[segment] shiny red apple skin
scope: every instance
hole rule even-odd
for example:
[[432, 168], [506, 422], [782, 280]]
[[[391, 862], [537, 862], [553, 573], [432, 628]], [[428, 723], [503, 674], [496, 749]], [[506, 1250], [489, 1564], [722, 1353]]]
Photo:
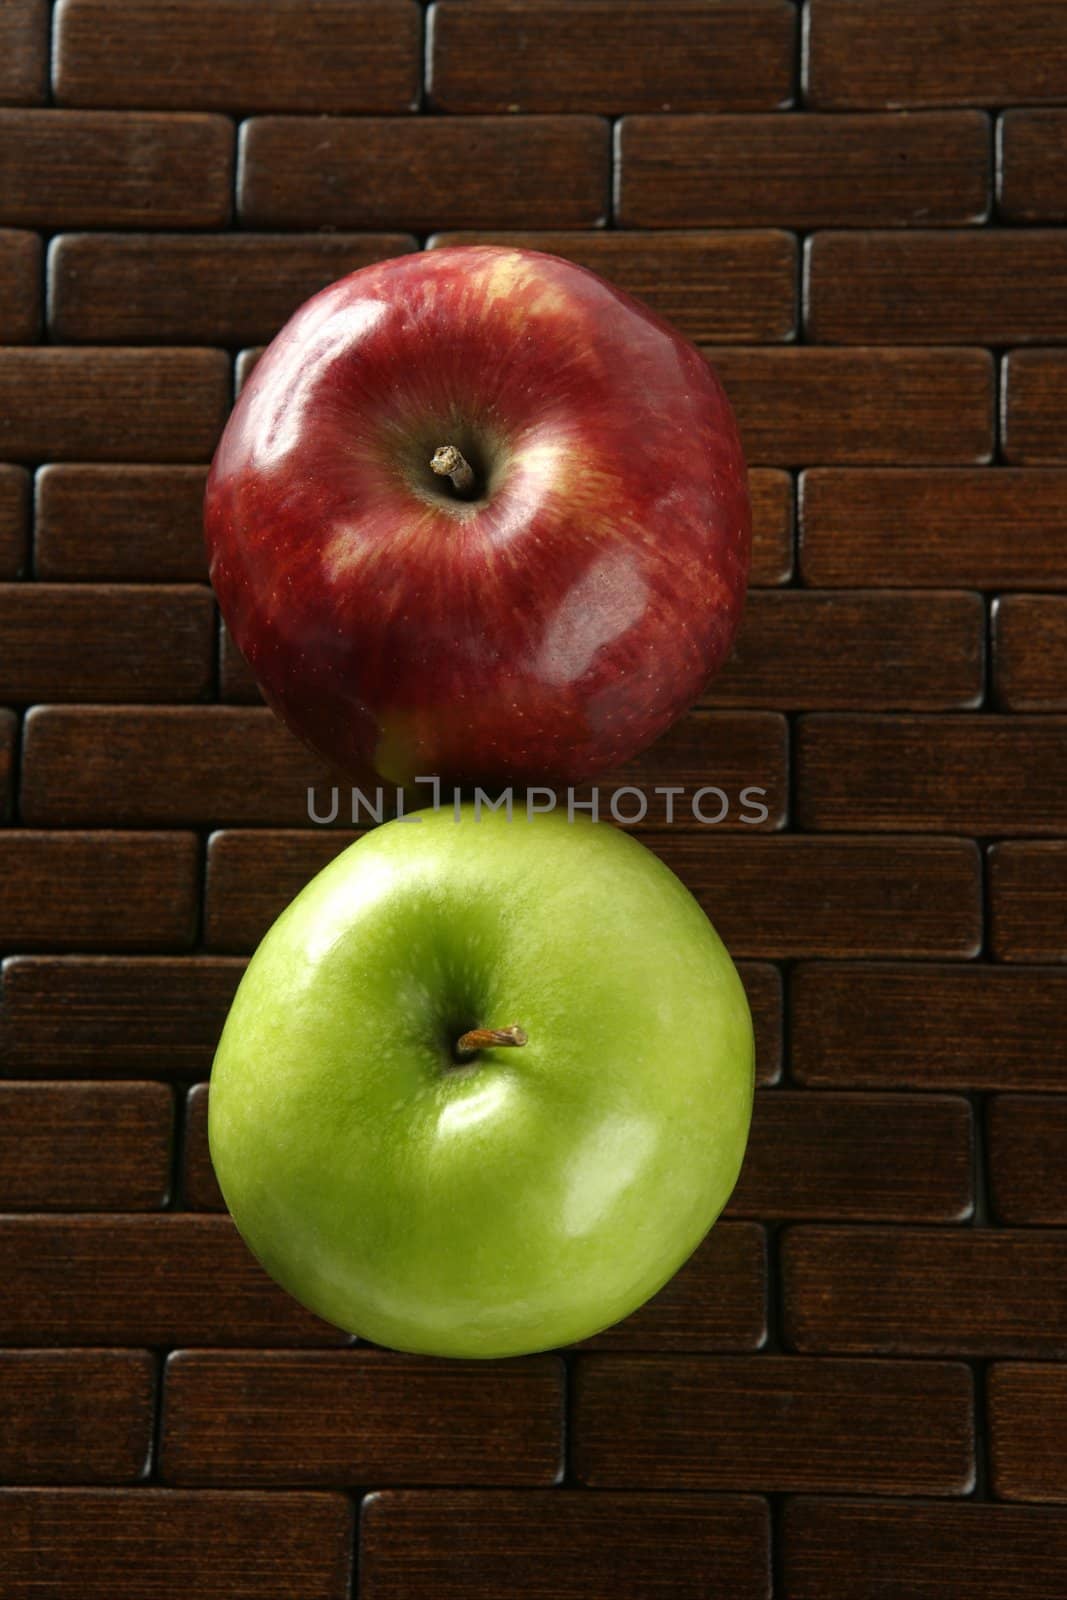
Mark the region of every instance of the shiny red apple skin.
[[[719, 381], [699, 352], [651, 311], [589, 271], [545, 253], [472, 245], [412, 254], [359, 270], [308, 300], [269, 346], [239, 398], [216, 453], [206, 492], [205, 523], [211, 577], [226, 623], [272, 707], [306, 744], [357, 780], [401, 786], [430, 774], [449, 784], [577, 783], [615, 767], [652, 742], [694, 701], [730, 649], [742, 608], [750, 557], [750, 513], [745, 465], [735, 419]], [[477, 497], [465, 501], [429, 468], [430, 457], [443, 444], [456, 444], [478, 471]]]

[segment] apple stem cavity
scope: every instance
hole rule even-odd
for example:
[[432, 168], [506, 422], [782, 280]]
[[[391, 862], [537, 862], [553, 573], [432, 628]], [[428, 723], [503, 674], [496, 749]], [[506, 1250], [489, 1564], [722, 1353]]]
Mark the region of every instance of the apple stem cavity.
[[500, 1029], [484, 1028], [477, 1028], [464, 1033], [457, 1042], [457, 1053], [464, 1054], [499, 1046], [524, 1046], [528, 1041], [528, 1035], [521, 1026], [515, 1024]]
[[461, 452], [454, 445], [448, 444], [437, 448], [430, 462], [431, 469], [436, 475], [449, 478], [455, 491], [462, 496], [470, 495], [476, 482], [474, 472]]

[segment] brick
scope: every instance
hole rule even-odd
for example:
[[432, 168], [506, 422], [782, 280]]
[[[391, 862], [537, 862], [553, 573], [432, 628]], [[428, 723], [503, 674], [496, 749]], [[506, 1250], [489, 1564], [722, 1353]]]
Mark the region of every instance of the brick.
[[0, 709], [0, 824], [9, 821], [13, 811], [13, 791], [16, 753], [19, 734], [19, 722], [14, 713], [6, 709]]
[[211, 115], [0, 109], [0, 222], [17, 226], [51, 228], [149, 227], [162, 228], [208, 228], [224, 226], [231, 213], [235, 130], [228, 119]]
[[199, 843], [192, 833], [46, 832], [13, 829], [0, 832], [0, 948], [27, 950], [49, 947], [67, 950], [160, 950], [189, 948], [193, 940], [198, 915]]
[[931, 588], [956, 584], [979, 588], [1016, 587], [1067, 588], [1067, 566], [1062, 555], [1067, 534], [1067, 471], [999, 468], [994, 469], [860, 469], [814, 468], [800, 479], [800, 569], [805, 583], [828, 587], [854, 586]]
[[0, 585], [0, 699], [12, 704], [40, 701], [181, 701], [205, 698], [212, 688], [215, 605], [208, 589], [194, 586], [64, 585], [36, 583]]
[[1006, 220], [1021, 222], [1067, 221], [1067, 110], [1018, 109], [1007, 112], [999, 120], [997, 134], [998, 151], [997, 170], [999, 213]]
[[782, 1540], [784, 1581], [790, 1600], [824, 1600], [828, 1573], [832, 1573], [835, 1591], [854, 1600], [899, 1600], [900, 1595], [922, 1595], [924, 1600], [962, 1600], [962, 1596], [982, 1596], [984, 1600], [1016, 1600], [1022, 1573], [1028, 1600], [1057, 1600], [1067, 1571], [1067, 1518], [1047, 1510], [986, 1504], [948, 1505], [890, 1504], [821, 1498], [796, 1498], [785, 1507]]
[[[677, 831], [647, 836], [647, 842], [696, 896], [734, 955], [779, 959], [809, 956], [904, 956], [932, 959], [973, 957], [981, 946], [980, 867], [976, 847], [968, 840], [787, 836], [777, 839], [714, 839]], [[766, 894], [767, 883], [774, 883], [774, 895]]]
[[836, 344], [1004, 344], [1053, 341], [1067, 338], [1067, 234], [1054, 230], [995, 230], [817, 233], [806, 245], [806, 329], [811, 340]]
[[235, 395], [239, 396], [264, 350], [264, 345], [240, 351], [234, 363], [234, 381]]
[[562, 1471], [564, 1363], [552, 1356], [488, 1363], [433, 1360], [373, 1350], [337, 1353], [177, 1352], [166, 1362], [161, 1471], [165, 1481], [181, 1485], [322, 1487], [348, 1484], [552, 1485]]
[[983, 222], [990, 206], [990, 124], [984, 113], [966, 111], [915, 115], [752, 115], [628, 116], [622, 121], [619, 144], [618, 221], [625, 227], [732, 226], [820, 227]]
[[1067, 830], [1067, 720], [1061, 718], [1021, 719], [1005, 716], [882, 717], [843, 714], [811, 714], [800, 722], [796, 750], [798, 818], [809, 829], [966, 831], [977, 834], [1057, 834]]
[[44, 347], [0, 349], [0, 451], [14, 459], [32, 461], [50, 458], [199, 461], [211, 456], [229, 407], [230, 367], [223, 352], [209, 349], [161, 350]]
[[1067, 1368], [1029, 1363], [997, 1363], [988, 1373], [988, 1406], [993, 1490], [1000, 1499], [1067, 1503], [1067, 1468], [1061, 1443], [1067, 1431]]
[[964, 1098], [932, 1095], [810, 1093], [781, 1090], [757, 1095], [751, 1132], [741, 1176], [726, 1213], [743, 1217], [864, 1221], [961, 1222], [972, 1214], [974, 1138], [970, 1106]]
[[980, 595], [945, 591], [916, 594], [909, 591], [806, 591], [752, 592], [730, 660], [704, 697], [708, 704], [758, 706], [786, 709], [843, 708], [940, 710], [979, 705], [984, 691], [985, 610]]
[[1059, 1354], [1067, 1341], [1067, 1232], [984, 1229], [837, 1228], [795, 1225], [786, 1233], [782, 1256], [785, 1338], [791, 1347], [803, 1352], [1042, 1356]]
[[159, 1083], [99, 1084], [0, 1082], [0, 1207], [4, 1210], [154, 1210], [165, 1205], [170, 1187], [170, 1159], [174, 1112], [171, 1090]]
[[973, 464], [989, 460], [993, 449], [993, 365], [988, 352], [968, 349], [718, 347], [708, 352], [735, 409], [748, 459], [756, 465]]
[[5, 1481], [26, 1484], [119, 1484], [136, 1482], [147, 1473], [150, 1461], [156, 1381], [154, 1359], [148, 1351], [74, 1350], [68, 1351], [0, 1351], [0, 1471]]
[[31, 343], [39, 337], [41, 321], [41, 293], [43, 273], [43, 251], [38, 235], [22, 230], [4, 229], [0, 231], [0, 341], [5, 345]]
[[151, 1077], [204, 1077], [208, 1073], [225, 1018], [245, 965], [244, 961], [213, 957], [137, 957], [27, 955], [10, 957], [3, 963], [2, 1020], [5, 1066], [22, 1078]]
[[1034, 711], [1067, 710], [1067, 597], [1036, 595], [1017, 595], [1000, 598], [994, 609], [994, 684], [998, 702], [1004, 709], [1023, 712]]
[[496, 117], [389, 119], [253, 118], [241, 127], [237, 210], [243, 223], [256, 227], [402, 228], [420, 232], [446, 227], [587, 227], [599, 225], [607, 215], [610, 164], [608, 123], [591, 116]]
[[24, 468], [11, 465], [0, 465], [0, 578], [14, 578], [20, 576], [28, 560], [28, 537], [30, 486], [30, 477]]
[[242, 0], [169, 0], [165, 11], [146, 0], [60, 0], [56, 7], [53, 75], [57, 104], [85, 107], [150, 107], [233, 111], [404, 112], [416, 107], [420, 84], [421, 16], [413, 0], [319, 0], [311, 7], [302, 0], [259, 0], [251, 8]]
[[1000, 960], [1014, 962], [1044, 962], [1067, 961], [1067, 841], [1004, 841], [989, 847], [988, 860], [992, 953]]
[[1067, 998], [1067, 972], [1057, 969], [941, 965], [923, 968], [910, 964], [861, 965], [855, 962], [836, 966], [802, 962], [791, 977], [791, 1066], [798, 1081], [817, 1087], [915, 1088], [925, 1090], [1022, 1088], [1062, 1088], [1065, 1059], [1059, 1024]]
[[50, 12], [48, 0], [5, 0], [0, 12], [0, 102], [6, 105], [31, 105], [43, 103], [47, 97]]
[[138, 708], [93, 706], [61, 707], [36, 707], [26, 718], [22, 780], [22, 816], [34, 825], [110, 824], [136, 826], [168, 825], [178, 819], [191, 824], [218, 822], [261, 823], [306, 822], [308, 785], [325, 787], [330, 770], [306, 752], [269, 711], [208, 706]]
[[756, 1358], [681, 1358], [584, 1356], [577, 1365], [572, 1429], [575, 1467], [581, 1481], [595, 1488], [631, 1488], [636, 1473], [642, 1486], [657, 1489], [796, 1491], [887, 1494], [965, 1495], [973, 1487], [975, 1470], [972, 1376], [963, 1363], [834, 1360], [769, 1355]]
[[771, 110], [792, 102], [795, 8], [779, 0], [726, 0], [714, 6], [632, 0], [624, 6], [590, 0], [576, 7], [549, 0], [467, 0], [462, 4], [441, 0], [429, 12], [428, 91], [436, 107], [448, 112], [573, 112]]
[[228, 703], [247, 705], [259, 705], [263, 703], [261, 692], [249, 666], [235, 644], [225, 624], [220, 621], [219, 634], [219, 699]]
[[182, 1199], [184, 1207], [190, 1210], [222, 1211], [226, 1208], [212, 1165], [208, 1143], [208, 1114], [209, 1084], [199, 1083], [191, 1087], [186, 1098], [183, 1149]]
[[812, 0], [808, 15], [803, 79], [807, 104], [837, 109], [874, 106], [988, 105], [1062, 98], [1067, 62], [1067, 43], [1058, 10], [1041, 0], [1021, 0], [1006, 9], [995, 0], [881, 0], [875, 9], [863, 0]]
[[792, 576], [794, 565], [794, 532], [793, 480], [788, 473], [776, 469], [754, 468], [748, 473], [753, 522], [752, 565], [749, 582], [755, 586], [768, 586], [787, 583]]
[[756, 1050], [756, 1083], [765, 1085], [777, 1082], [781, 1076], [783, 1052], [783, 1009], [782, 976], [778, 968], [768, 963], [744, 961], [737, 966], [745, 988], [754, 1027]]
[[200, 466], [129, 466], [102, 464], [62, 463], [45, 466], [36, 474], [35, 565], [37, 577], [44, 580], [206, 582], [207, 566], [202, 526], [202, 510], [207, 468]]
[[1001, 405], [1001, 440], [1004, 457], [1008, 462], [1029, 463], [1067, 462], [1067, 447], [1062, 422], [1067, 405], [1067, 351], [1049, 350], [1026, 350], [1009, 352], [1002, 366]]
[[434, 1492], [390, 1491], [370, 1494], [362, 1505], [360, 1544], [361, 1600], [406, 1600], [416, 1592], [432, 1593], [436, 1600], [457, 1600], [522, 1593], [523, 1600], [576, 1600], [579, 1595], [626, 1593], [628, 1600], [657, 1600], [666, 1592], [675, 1600], [706, 1600], [708, 1572], [731, 1600], [764, 1600], [770, 1592], [770, 1521], [766, 1503], [754, 1497], [541, 1491], [495, 1493], [451, 1490]]
[[[1067, 1225], [1067, 1098], [1032, 1095], [997, 1094], [989, 1100], [987, 1133], [989, 1180], [994, 1213], [1000, 1221], [1009, 1224]], [[1062, 1079], [1047, 1086], [1062, 1090]]]
[[340, 1494], [182, 1492], [153, 1489], [79, 1491], [7, 1489], [0, 1492], [0, 1538], [5, 1550], [5, 1600], [56, 1600], [75, 1593], [82, 1600], [182, 1600], [277, 1600], [296, 1591], [303, 1600], [347, 1600], [352, 1590], [352, 1504]]

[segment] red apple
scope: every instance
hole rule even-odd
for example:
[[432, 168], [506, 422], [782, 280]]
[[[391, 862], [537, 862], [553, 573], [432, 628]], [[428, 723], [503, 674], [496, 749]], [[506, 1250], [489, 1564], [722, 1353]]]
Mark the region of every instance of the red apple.
[[729, 650], [741, 612], [750, 556], [750, 516], [744, 459], [730, 404], [700, 352], [649, 310], [584, 268], [538, 252], [475, 245], [413, 254], [362, 269], [316, 295], [296, 313], [259, 361], [226, 426], [209, 478], [205, 516], [211, 576], [228, 627], [273, 708], [308, 745], [359, 780], [403, 785], [434, 774], [449, 784], [573, 783], [618, 765], [654, 740], [692, 703]]

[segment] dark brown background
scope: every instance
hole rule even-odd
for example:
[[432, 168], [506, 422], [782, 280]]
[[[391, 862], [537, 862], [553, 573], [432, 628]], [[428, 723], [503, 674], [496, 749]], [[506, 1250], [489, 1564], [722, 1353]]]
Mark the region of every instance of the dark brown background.
[[[1067, 230], [1067, 77], [1067, 10], [1056, 0], [740, 0], [633, 3], [441, 0], [429, 20], [408, 0], [4, 0], [0, 20], [0, 527], [0, 950], [4, 951], [0, 1170], [0, 1596], [83, 1600], [673, 1597], [1018, 1600], [1067, 1590], [1067, 1175]], [[760, 1089], [750, 1152], [729, 1216], [656, 1303], [581, 1350], [483, 1368], [395, 1357], [345, 1343], [266, 1281], [221, 1213], [205, 1150], [206, 1072], [242, 959], [289, 896], [343, 841], [303, 825], [304, 784], [318, 772], [268, 716], [218, 632], [198, 537], [202, 479], [240, 371], [308, 292], [361, 264], [441, 236], [518, 235], [586, 262], [649, 299], [711, 352], [735, 401], [754, 472], [756, 583], [737, 653], [707, 702], [634, 769], [645, 782], [765, 783], [774, 825], [645, 834], [699, 896], [741, 962], [758, 1022]]]

